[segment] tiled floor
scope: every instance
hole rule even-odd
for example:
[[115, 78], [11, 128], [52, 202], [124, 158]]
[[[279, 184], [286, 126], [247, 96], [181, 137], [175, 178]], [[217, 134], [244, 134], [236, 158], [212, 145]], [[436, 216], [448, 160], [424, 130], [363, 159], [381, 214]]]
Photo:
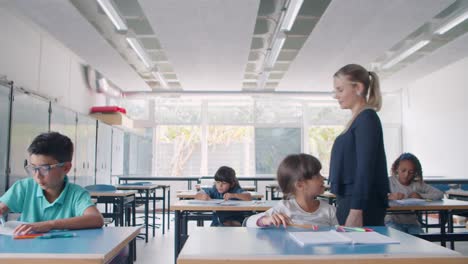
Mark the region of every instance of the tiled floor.
[[[169, 231], [163, 236], [160, 229], [156, 230], [156, 235], [154, 238], [150, 237], [149, 242], [145, 244], [144, 240], [140, 239], [137, 242], [137, 264], [153, 264], [157, 263], [166, 264], [174, 264], [174, 230], [173, 226], [174, 222], [171, 220], [171, 227]], [[468, 242], [456, 242], [455, 246], [456, 250], [464, 255], [468, 256]], [[189, 235], [190, 233], [190, 229], [196, 228], [196, 223], [192, 221], [189, 224]], [[456, 232], [464, 231], [468, 232], [468, 230], [464, 229], [457, 229]], [[209, 226], [208, 221], [204, 226]], [[436, 231], [435, 229], [432, 231]]]

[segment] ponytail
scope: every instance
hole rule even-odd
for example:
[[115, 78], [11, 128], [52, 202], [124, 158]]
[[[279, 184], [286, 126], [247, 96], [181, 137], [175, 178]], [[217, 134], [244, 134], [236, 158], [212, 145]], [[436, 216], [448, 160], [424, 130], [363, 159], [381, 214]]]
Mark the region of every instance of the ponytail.
[[379, 111], [381, 109], [382, 105], [382, 97], [380, 88], [380, 84], [378, 75], [374, 72], [373, 71], [369, 71], [369, 76], [370, 80], [369, 87], [369, 95], [367, 100], [367, 104], [371, 107], [375, 109], [375, 111]]

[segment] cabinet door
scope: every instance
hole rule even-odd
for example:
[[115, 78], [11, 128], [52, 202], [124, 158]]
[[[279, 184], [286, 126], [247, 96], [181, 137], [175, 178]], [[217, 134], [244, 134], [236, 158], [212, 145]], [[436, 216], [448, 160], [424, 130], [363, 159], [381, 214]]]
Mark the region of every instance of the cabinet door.
[[150, 139], [141, 137], [140, 139], [139, 137], [138, 152], [138, 174], [144, 175], [148, 175], [148, 177], [151, 173], [152, 151], [152, 142]]
[[96, 180], [95, 181], [96, 175], [96, 148], [97, 126], [97, 120], [88, 117], [87, 122], [88, 120], [87, 127], [88, 125], [87, 144], [87, 182], [91, 182], [88, 184], [95, 184]]
[[128, 166], [130, 175], [134, 175], [138, 174], [138, 136], [134, 135], [135, 134], [130, 134], [129, 139], [129, 154], [128, 152], [129, 158], [129, 164]]
[[112, 127], [99, 121], [98, 120], [97, 133], [97, 139], [96, 162], [96, 184], [111, 184], [110, 172], [111, 174], [111, 156], [113, 155], [111, 146], [112, 138]]
[[124, 157], [124, 132], [119, 129], [115, 128], [112, 128], [112, 175], [117, 176], [122, 176], [124, 171], [123, 167]]
[[76, 151], [76, 166], [75, 183], [84, 186], [91, 185], [95, 184], [95, 172], [94, 170], [95, 166], [96, 126], [96, 120], [83, 115], [79, 115], [77, 123], [76, 140], [75, 153]]
[[18, 180], [29, 177], [28, 176], [24, 169], [25, 162], [29, 160], [29, 156], [27, 150], [33, 139], [41, 133], [48, 132], [49, 128], [49, 102], [21, 93], [14, 92], [14, 96], [12, 114], [11, 139], [11, 145], [10, 162], [11, 172], [9, 180], [9, 187]]
[[[51, 105], [50, 127], [50, 131], [58, 132], [70, 138], [73, 143], [75, 150], [77, 146], [76, 142], [76, 138], [77, 114], [73, 111], [59, 106], [55, 104]], [[72, 162], [73, 166], [71, 171], [67, 174], [70, 180], [73, 181], [75, 177], [75, 167], [77, 166], [76, 161], [76, 151], [74, 151], [74, 154]]]
[[6, 186], [7, 175], [6, 171], [8, 166], [7, 165], [7, 154], [9, 150], [8, 147], [9, 125], [10, 107], [10, 98], [11, 88], [0, 84], [0, 196], [5, 192]]

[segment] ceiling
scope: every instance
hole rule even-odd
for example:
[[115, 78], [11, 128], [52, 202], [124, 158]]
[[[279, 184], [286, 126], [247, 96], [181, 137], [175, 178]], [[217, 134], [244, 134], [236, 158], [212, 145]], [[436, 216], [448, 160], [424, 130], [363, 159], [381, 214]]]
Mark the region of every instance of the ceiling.
[[[1, 1], [29, 17], [124, 91], [183, 92], [318, 92], [331, 91], [331, 77], [338, 68], [349, 63], [357, 63], [381, 73], [384, 91], [398, 90], [405, 84], [468, 56], [468, 25], [466, 21], [444, 36], [433, 35], [434, 28], [468, 6], [467, 0], [352, 0], [304, 0], [291, 30], [283, 32], [286, 38], [278, 57], [271, 68], [266, 66], [266, 61], [276, 40], [281, 34], [279, 27], [290, 2], [286, 0], [157, 0], [110, 0], [130, 30], [122, 32], [117, 30], [95, 0], [23, 0]], [[381, 66], [423, 37], [432, 40], [430, 44], [388, 69], [383, 70]], [[144, 48], [154, 67], [147, 67], [125, 41], [128, 36], [135, 37]], [[158, 72], [163, 79], [155, 77], [151, 72]]]

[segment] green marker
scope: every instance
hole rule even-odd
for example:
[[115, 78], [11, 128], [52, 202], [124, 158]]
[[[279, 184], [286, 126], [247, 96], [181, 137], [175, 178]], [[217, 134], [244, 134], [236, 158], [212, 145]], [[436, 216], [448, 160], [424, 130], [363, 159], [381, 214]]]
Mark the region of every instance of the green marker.
[[75, 233], [63, 233], [61, 234], [45, 234], [41, 236], [40, 236], [37, 238], [44, 239], [61, 238], [66, 238], [75, 237], [78, 235]]

